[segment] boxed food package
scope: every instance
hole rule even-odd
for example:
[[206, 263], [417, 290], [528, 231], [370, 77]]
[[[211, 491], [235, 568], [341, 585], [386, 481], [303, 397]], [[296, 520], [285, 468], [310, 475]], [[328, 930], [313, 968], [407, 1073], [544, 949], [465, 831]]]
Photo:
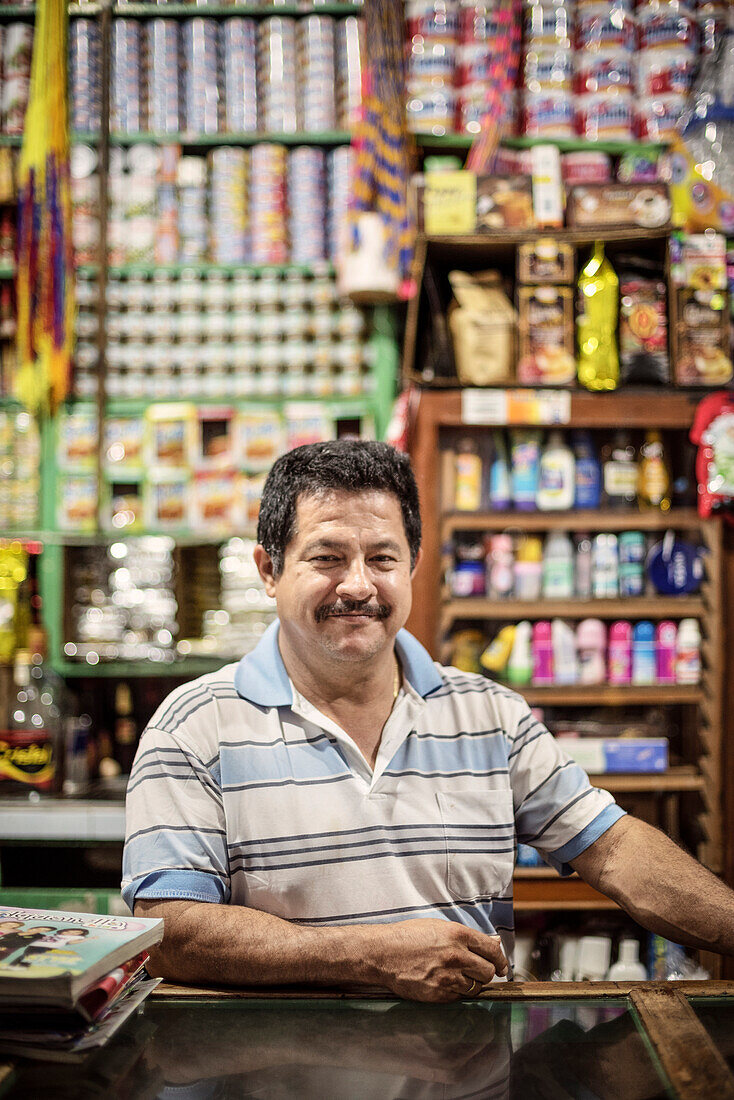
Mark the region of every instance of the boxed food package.
[[517, 279], [519, 283], [536, 285], [547, 284], [553, 285], [566, 284], [573, 285], [575, 272], [575, 252], [570, 244], [546, 237], [541, 237], [534, 241], [520, 244], [517, 253]]
[[282, 419], [277, 408], [262, 408], [245, 410], [238, 412], [235, 429], [236, 436], [235, 445], [236, 463], [249, 471], [268, 470], [275, 460], [285, 449], [285, 435]]
[[97, 457], [97, 411], [92, 405], [88, 407], [62, 412], [59, 419], [57, 450], [57, 463], [60, 469], [79, 472], [96, 470]]
[[125, 480], [125, 474], [118, 474], [116, 479], [105, 486], [102, 507], [102, 522], [106, 530], [115, 532], [134, 533], [144, 528], [143, 493], [142, 482], [138, 480]]
[[108, 417], [104, 425], [104, 466], [110, 471], [124, 471], [124, 476], [144, 469], [145, 420], [142, 416]]
[[146, 411], [147, 429], [147, 466], [184, 470], [193, 467], [196, 450], [196, 406], [186, 403], [150, 405]]
[[691, 234], [673, 233], [670, 239], [670, 274], [674, 286], [706, 291], [727, 289], [727, 258], [726, 237], [711, 231], [705, 234]]
[[85, 475], [70, 475], [60, 476], [58, 480], [57, 507], [57, 525], [59, 530], [80, 533], [93, 533], [96, 526], [98, 496], [97, 479], [93, 473]]
[[426, 172], [423, 180], [422, 195], [423, 230], [428, 235], [460, 235], [474, 233], [476, 224], [477, 194], [477, 178], [474, 173], [464, 170], [446, 171]]
[[483, 176], [477, 178], [476, 209], [476, 232], [480, 233], [507, 230], [530, 229], [535, 227], [535, 220], [532, 190], [532, 181], [530, 176]]
[[191, 521], [192, 527], [200, 532], [213, 533], [220, 531], [230, 531], [232, 527], [235, 489], [235, 474], [233, 470], [217, 470], [199, 473], [194, 477], [193, 486]]
[[698, 290], [688, 287], [674, 290], [672, 295], [673, 311], [672, 351], [675, 373], [675, 382], [682, 386], [706, 386], [719, 387], [731, 381], [734, 374], [730, 353], [729, 299], [727, 292], [716, 290]]
[[650, 229], [670, 227], [671, 205], [667, 184], [661, 183], [629, 184], [618, 183], [576, 185], [569, 188], [567, 203], [567, 224], [572, 227], [613, 227], [628, 228], [637, 227]]
[[628, 275], [620, 274], [620, 311], [619, 334], [620, 373], [623, 381], [643, 384], [669, 382], [668, 332], [665, 282], [661, 280], [641, 277], [633, 274]]
[[235, 507], [234, 518], [237, 525], [244, 531], [254, 533], [257, 527], [260, 505], [266, 474], [249, 475], [241, 474], [237, 476], [235, 486]]
[[226, 469], [232, 467], [234, 459], [234, 443], [233, 422], [234, 410], [228, 406], [213, 406], [211, 407], [200, 407], [197, 412], [197, 429], [196, 468], [200, 471]]
[[464, 384], [476, 386], [501, 385], [511, 381], [514, 368], [517, 314], [502, 288], [501, 277], [498, 272], [492, 271], [471, 274], [453, 270], [449, 275], [449, 281], [455, 297], [449, 307], [448, 314], [458, 378]]
[[144, 485], [144, 504], [145, 526], [150, 531], [187, 529], [190, 525], [189, 500], [190, 496], [190, 480], [188, 472], [182, 471], [157, 469]]
[[563, 385], [574, 381], [576, 374], [574, 346], [573, 291], [569, 286], [518, 286], [517, 295], [519, 317], [518, 381], [527, 385]]
[[567, 755], [591, 774], [635, 773], [645, 774], [666, 772], [668, 768], [668, 738], [604, 738], [564, 736], [557, 739]]

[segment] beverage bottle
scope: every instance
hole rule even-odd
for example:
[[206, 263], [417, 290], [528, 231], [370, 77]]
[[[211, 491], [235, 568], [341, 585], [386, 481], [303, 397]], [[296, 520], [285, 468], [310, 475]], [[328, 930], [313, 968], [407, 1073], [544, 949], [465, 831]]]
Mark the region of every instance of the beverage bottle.
[[638, 502], [641, 508], [654, 508], [667, 512], [671, 506], [671, 479], [665, 455], [661, 433], [653, 430], [648, 430], [640, 448], [639, 461]]
[[532, 632], [532, 683], [536, 686], [551, 686], [554, 682], [553, 669], [552, 627], [550, 621], [539, 621], [534, 624]]
[[681, 619], [678, 630], [676, 649], [676, 680], [677, 684], [697, 685], [701, 678], [701, 637], [699, 624], [697, 620], [692, 618]]
[[656, 665], [656, 679], [658, 684], [674, 684], [676, 680], [677, 625], [671, 621], [661, 621], [656, 628], [655, 639]]
[[45, 676], [41, 661], [28, 650], [18, 650], [15, 656], [14, 671], [14, 696], [11, 700], [9, 727], [0, 737], [0, 789], [4, 793], [27, 794], [33, 791], [55, 793], [60, 790], [62, 779], [62, 721], [61, 712], [55, 698], [53, 678]]
[[537, 500], [537, 508], [542, 511], [570, 510], [573, 506], [575, 493], [575, 460], [572, 450], [566, 445], [561, 430], [553, 430], [541, 454]]
[[518, 545], [514, 567], [514, 581], [516, 598], [522, 600], [536, 600], [540, 598], [542, 587], [542, 564], [543, 550], [540, 538], [533, 536], [524, 536], [520, 541]]
[[608, 683], [612, 685], [630, 685], [632, 676], [632, 625], [626, 621], [617, 621], [611, 624], [609, 633], [608, 668]]
[[491, 510], [502, 511], [509, 509], [511, 505], [511, 491], [510, 468], [504, 434], [498, 430], [492, 434], [493, 448], [493, 455], [490, 470], [489, 497]]
[[524, 620], [517, 624], [515, 634], [506, 672], [508, 682], [514, 685], [521, 686], [529, 684], [532, 678], [533, 666], [531, 649], [532, 627], [529, 621]]
[[470, 437], [464, 437], [458, 442], [455, 458], [455, 508], [459, 511], [477, 511], [481, 508], [482, 485], [482, 461], [476, 441]]
[[617, 275], [609, 261], [605, 256], [603, 243], [595, 242], [591, 256], [581, 271], [578, 282], [577, 340], [578, 352], [578, 379], [587, 389], [604, 391], [616, 388], [619, 376], [619, 360], [616, 335], [618, 314], [619, 282]]
[[632, 652], [632, 683], [636, 685], [650, 685], [656, 682], [657, 671], [655, 645], [655, 627], [651, 621], [642, 621], [635, 624], [633, 629]]
[[618, 539], [614, 533], [600, 533], [595, 537], [592, 548], [592, 587], [594, 599], [612, 599], [617, 597], [619, 576]]
[[617, 430], [611, 441], [602, 447], [602, 473], [604, 504], [611, 509], [624, 509], [634, 507], [637, 499], [638, 473], [635, 450], [628, 432], [624, 430]]
[[578, 683], [578, 668], [575, 633], [569, 624], [560, 619], [554, 619], [551, 624], [551, 630], [553, 661], [554, 683], [561, 685], [572, 685]]
[[568, 534], [561, 531], [554, 531], [548, 536], [544, 549], [542, 591], [543, 598], [567, 599], [573, 597], [574, 591], [574, 547]]
[[534, 511], [537, 506], [537, 498], [540, 462], [540, 432], [535, 429], [516, 429], [511, 434], [511, 480], [513, 504], [516, 509], [522, 511]]
[[121, 682], [116, 686], [115, 695], [115, 722], [113, 734], [114, 748], [114, 756], [120, 766], [121, 772], [127, 776], [130, 772], [137, 747], [138, 733], [133, 711], [132, 696], [129, 684]]
[[575, 482], [574, 505], [575, 509], [598, 509], [601, 501], [601, 465], [591, 435], [588, 431], [575, 431], [572, 435], [572, 442], [575, 461]]
[[584, 684], [600, 684], [606, 681], [606, 629], [604, 623], [598, 619], [585, 619], [578, 624], [576, 635], [576, 645], [579, 668], [579, 683]]

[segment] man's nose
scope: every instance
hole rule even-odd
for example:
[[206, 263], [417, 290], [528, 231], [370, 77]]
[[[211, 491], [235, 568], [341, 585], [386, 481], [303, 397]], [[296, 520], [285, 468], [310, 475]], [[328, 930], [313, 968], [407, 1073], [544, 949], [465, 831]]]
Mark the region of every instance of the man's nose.
[[365, 560], [359, 556], [349, 560], [339, 581], [336, 590], [339, 595], [346, 596], [356, 600], [364, 600], [375, 594], [377, 590], [371, 579]]

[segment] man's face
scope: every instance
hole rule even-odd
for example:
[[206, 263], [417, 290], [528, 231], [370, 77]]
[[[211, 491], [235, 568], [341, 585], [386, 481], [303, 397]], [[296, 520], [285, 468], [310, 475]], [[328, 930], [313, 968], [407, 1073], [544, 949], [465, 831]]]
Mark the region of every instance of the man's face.
[[295, 532], [285, 551], [283, 571], [275, 580], [269, 557], [260, 546], [254, 554], [268, 593], [276, 599], [283, 643], [309, 665], [316, 659], [365, 662], [393, 644], [393, 639], [408, 617], [411, 605], [411, 581], [410, 552], [399, 503], [394, 494], [378, 491], [352, 492], [336, 491], [323, 496], [301, 496], [297, 503]]

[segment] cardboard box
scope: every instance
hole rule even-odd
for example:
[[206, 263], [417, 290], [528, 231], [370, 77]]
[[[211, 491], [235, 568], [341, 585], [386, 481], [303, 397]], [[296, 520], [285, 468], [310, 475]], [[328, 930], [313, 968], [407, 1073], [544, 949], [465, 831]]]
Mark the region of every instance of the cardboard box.
[[611, 227], [628, 228], [664, 229], [670, 227], [671, 203], [667, 185], [663, 183], [627, 184], [614, 183], [576, 185], [569, 188], [567, 202], [567, 224], [572, 227], [607, 228]]
[[539, 237], [537, 240], [519, 245], [517, 255], [517, 282], [529, 285], [573, 285], [575, 277], [575, 250], [570, 244], [547, 237]]
[[730, 353], [729, 298], [727, 292], [716, 290], [712, 291], [684, 288], [674, 290], [671, 296], [672, 314], [672, 357], [675, 373], [675, 382], [680, 386], [719, 387], [730, 382], [734, 374]]
[[615, 774], [624, 773], [647, 774], [657, 774], [665, 772], [668, 768], [668, 740], [664, 738], [604, 738], [563, 736], [557, 739], [564, 752], [590, 774]]
[[517, 299], [519, 317], [518, 382], [532, 386], [547, 385], [554, 386], [568, 384], [575, 380], [576, 374], [574, 319], [573, 314], [573, 289], [567, 286], [518, 286]]
[[425, 174], [423, 186], [423, 230], [428, 235], [467, 235], [475, 232], [477, 200], [477, 178], [475, 174], [464, 170], [444, 172], [429, 172]]
[[495, 231], [532, 229], [536, 225], [533, 205], [532, 182], [529, 176], [483, 176], [477, 178], [476, 209], [476, 233], [491, 233]]

